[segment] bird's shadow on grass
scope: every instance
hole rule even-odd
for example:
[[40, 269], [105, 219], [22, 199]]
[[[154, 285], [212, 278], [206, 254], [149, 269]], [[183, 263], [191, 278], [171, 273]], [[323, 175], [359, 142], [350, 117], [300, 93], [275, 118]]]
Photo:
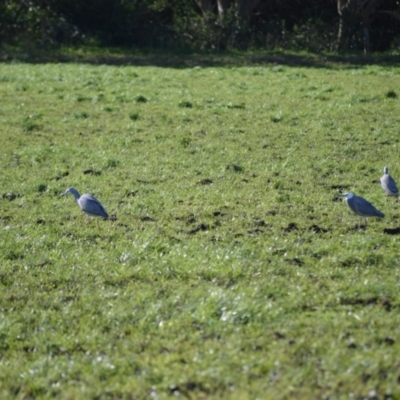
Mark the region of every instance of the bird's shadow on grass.
[[399, 235], [400, 233], [400, 227], [395, 227], [397, 228], [384, 228], [383, 232], [386, 234], [391, 235]]
[[[383, 229], [383, 233], [389, 235], [400, 235], [400, 225], [399, 227], [391, 228], [385, 228]], [[357, 225], [347, 228], [347, 232], [355, 232], [368, 229], [368, 226], [364, 224], [359, 227], [358, 224]]]

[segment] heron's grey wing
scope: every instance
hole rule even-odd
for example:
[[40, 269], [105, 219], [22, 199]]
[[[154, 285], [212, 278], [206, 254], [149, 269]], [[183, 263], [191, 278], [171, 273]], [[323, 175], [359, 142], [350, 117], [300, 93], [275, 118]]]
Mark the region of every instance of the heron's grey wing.
[[354, 202], [357, 214], [364, 217], [368, 217], [375, 216], [383, 218], [384, 214], [375, 208], [370, 202], [363, 198], [359, 196], [355, 196], [354, 198]]
[[94, 215], [96, 216], [100, 216], [104, 218], [108, 218], [108, 215], [106, 211], [102, 205], [94, 196], [87, 194], [85, 194], [80, 197], [79, 201], [83, 211], [88, 214]]
[[387, 179], [386, 182], [387, 190], [391, 193], [389, 194], [395, 195], [397, 196], [399, 192], [396, 184], [393, 178], [389, 175], [387, 175]]

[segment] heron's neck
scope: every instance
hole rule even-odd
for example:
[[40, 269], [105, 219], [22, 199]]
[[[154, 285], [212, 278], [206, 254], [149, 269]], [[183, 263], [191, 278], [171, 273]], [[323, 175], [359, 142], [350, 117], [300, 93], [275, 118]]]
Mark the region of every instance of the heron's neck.
[[74, 189], [75, 190], [71, 190], [70, 193], [72, 193], [76, 201], [78, 201], [78, 200], [80, 197], [80, 195], [78, 191]]

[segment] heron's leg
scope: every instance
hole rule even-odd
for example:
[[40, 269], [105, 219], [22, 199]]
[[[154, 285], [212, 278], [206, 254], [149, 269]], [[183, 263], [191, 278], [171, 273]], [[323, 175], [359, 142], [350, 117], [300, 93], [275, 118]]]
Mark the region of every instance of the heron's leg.
[[[360, 231], [361, 228], [363, 219], [364, 218], [360, 217], [358, 226]], [[366, 223], [367, 219], [365, 217], [365, 222], [366, 222], [365, 226], [367, 227], [367, 221]]]

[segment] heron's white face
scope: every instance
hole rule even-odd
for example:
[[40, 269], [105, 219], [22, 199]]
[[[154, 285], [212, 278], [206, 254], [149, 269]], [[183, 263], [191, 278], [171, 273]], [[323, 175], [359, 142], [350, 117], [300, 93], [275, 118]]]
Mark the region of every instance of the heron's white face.
[[346, 199], [350, 199], [355, 196], [354, 195], [352, 192], [346, 192], [348, 193], [344, 193], [343, 195]]
[[70, 187], [62, 194], [65, 195], [71, 194], [75, 196], [75, 194], [76, 190], [72, 187]]
[[78, 199], [80, 197], [79, 193], [75, 188], [71, 187], [70, 187], [64, 192], [63, 196], [64, 195], [72, 194], [75, 198], [76, 199]]
[[388, 174], [388, 168], [386, 165], [383, 170], [384, 174]]

